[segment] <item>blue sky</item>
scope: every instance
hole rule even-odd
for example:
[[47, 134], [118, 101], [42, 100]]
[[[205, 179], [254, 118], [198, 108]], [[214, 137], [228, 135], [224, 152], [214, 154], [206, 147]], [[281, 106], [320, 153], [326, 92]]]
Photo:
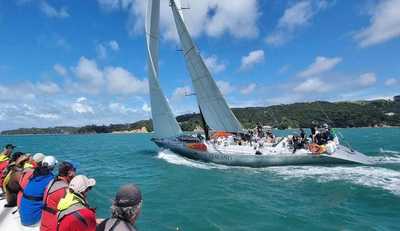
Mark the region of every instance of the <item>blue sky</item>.
[[[400, 92], [400, 0], [331, 1], [325, 0], [284, 1], [272, 0], [183, 0], [183, 6], [191, 8], [184, 11], [185, 21], [217, 83], [230, 105], [235, 107], [258, 106], [320, 100], [334, 101], [388, 98]], [[145, 0], [14, 0], [0, 0], [0, 130], [22, 127], [43, 127], [59, 125], [73, 125], [123, 123], [149, 118], [144, 31]], [[168, 0], [161, 0], [160, 81], [174, 112], [178, 114], [196, 111], [197, 107], [193, 98], [183, 96], [192, 90], [190, 80], [181, 54]]]

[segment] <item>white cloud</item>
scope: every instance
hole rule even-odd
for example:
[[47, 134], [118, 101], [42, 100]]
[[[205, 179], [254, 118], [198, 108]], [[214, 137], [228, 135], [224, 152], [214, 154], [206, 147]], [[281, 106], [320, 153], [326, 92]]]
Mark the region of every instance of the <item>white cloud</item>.
[[53, 18], [66, 18], [70, 16], [66, 8], [67, 7], [62, 7], [58, 10], [54, 7], [50, 5], [44, 0], [40, 2], [40, 10], [47, 16]]
[[146, 103], [144, 103], [142, 107], [142, 110], [145, 112], [151, 112], [151, 110], [150, 106]]
[[138, 79], [128, 71], [121, 67], [107, 67], [105, 70], [105, 76], [107, 80], [107, 86], [110, 93], [118, 95], [119, 94], [127, 94], [144, 93], [148, 93], [148, 88], [147, 81]]
[[311, 79], [308, 79], [305, 81], [296, 86], [295, 86], [293, 90], [298, 93], [308, 93], [312, 92], [317, 93], [323, 93], [328, 91], [332, 88], [325, 82], [323, 82], [319, 79], [315, 78]]
[[96, 45], [96, 49], [97, 57], [100, 59], [106, 59], [108, 55], [108, 50], [114, 51], [115, 52], [119, 50], [119, 44], [114, 40], [112, 40], [108, 42], [103, 42], [99, 43]]
[[56, 83], [52, 82], [45, 82], [43, 83], [38, 83], [36, 86], [39, 91], [46, 94], [50, 95], [58, 93], [62, 90], [60, 88]]
[[112, 10], [127, 9], [133, 1], [134, 0], [97, 0], [98, 4], [99, 2], [100, 7], [106, 10], [110, 11]]
[[241, 65], [240, 70], [246, 70], [250, 69], [256, 64], [260, 63], [264, 61], [264, 51], [262, 50], [254, 50], [256, 51], [252, 51], [246, 56], [242, 57], [241, 61]]
[[377, 44], [385, 42], [400, 36], [400, 0], [382, 0], [377, 2], [376, 6], [371, 10], [371, 14], [370, 25], [356, 33], [354, 37], [359, 43], [360, 47], [366, 47]]
[[112, 40], [110, 42], [109, 40], [109, 44], [108, 42], [110, 49], [112, 49], [114, 51], [118, 51], [119, 49], [119, 44], [116, 42], [118, 41]]
[[235, 87], [230, 83], [226, 81], [216, 81], [216, 83], [218, 87], [223, 95], [227, 95], [234, 91], [235, 89]]
[[76, 113], [83, 114], [94, 114], [94, 110], [93, 109], [88, 103], [87, 98], [83, 97], [77, 98], [75, 102], [71, 104], [71, 110]]
[[307, 26], [311, 20], [319, 11], [324, 9], [328, 7], [329, 3], [326, 1], [314, 1], [306, 0], [304, 1], [296, 1], [296, 3], [287, 8], [284, 12], [282, 17], [280, 18], [276, 27], [274, 31], [270, 35], [266, 37], [266, 42], [271, 45], [278, 46], [283, 44], [287, 42], [292, 39], [294, 33], [301, 28]]
[[58, 38], [55, 42], [57, 47], [59, 47], [68, 51], [71, 49], [71, 46], [69, 42], [64, 38]]
[[377, 81], [375, 73], [365, 73], [361, 75], [360, 76], [358, 80], [358, 81], [360, 85], [361, 86], [366, 87], [374, 85], [376, 82]]
[[253, 83], [249, 84], [249, 85], [245, 87], [240, 90], [241, 94], [246, 95], [253, 93], [257, 85], [254, 83]]
[[175, 101], [181, 100], [183, 98], [191, 94], [192, 93], [192, 89], [188, 86], [182, 86], [184, 87], [179, 87], [175, 89], [172, 95], [171, 99]]
[[332, 69], [343, 60], [339, 57], [331, 57], [333, 58], [318, 56], [312, 64], [305, 70], [304, 70], [298, 74], [298, 76], [303, 77], [309, 77], [316, 76]]
[[84, 57], [81, 57], [77, 65], [74, 69], [75, 74], [82, 80], [83, 80], [89, 85], [88, 87], [95, 92], [97, 92], [104, 82], [104, 76], [102, 70], [99, 69], [96, 62], [93, 60], [88, 59]]
[[99, 59], [103, 59], [107, 58], [107, 51], [106, 47], [102, 44], [97, 44], [96, 49], [97, 56]]
[[137, 110], [133, 108], [126, 107], [125, 105], [118, 103], [110, 103], [109, 106], [110, 110], [114, 112], [124, 114], [133, 113], [137, 112]]
[[225, 70], [226, 69], [226, 65], [218, 60], [218, 57], [216, 55], [212, 55], [212, 56], [207, 57], [204, 59], [205, 63], [209, 69], [212, 73], [216, 74], [220, 72]]
[[66, 68], [63, 65], [59, 64], [55, 64], [53, 67], [54, 70], [58, 75], [63, 76], [67, 76], [68, 72]]
[[[259, 31], [256, 24], [257, 20], [260, 15], [258, 8], [257, 0], [204, 0], [200, 1], [191, 1], [186, 4], [191, 9], [183, 12], [185, 21], [192, 36], [197, 37], [203, 34], [214, 37], [218, 37], [226, 33], [231, 35], [236, 38], [253, 38], [258, 36]], [[109, 11], [116, 10], [124, 10], [128, 12], [128, 30], [131, 35], [138, 34], [142, 34], [144, 30], [144, 20], [146, 13], [147, 1], [139, 0], [98, 0], [100, 7]], [[178, 40], [175, 26], [169, 5], [169, 1], [165, 0], [160, 2], [160, 24], [163, 37], [169, 40]]]
[[58, 119], [59, 117], [59, 115], [51, 113], [38, 113], [30, 111], [27, 111], [23, 113], [27, 116], [31, 116], [36, 117], [42, 119]]
[[390, 78], [386, 80], [385, 83], [386, 86], [393, 86], [399, 84], [400, 82], [398, 79], [394, 78]]

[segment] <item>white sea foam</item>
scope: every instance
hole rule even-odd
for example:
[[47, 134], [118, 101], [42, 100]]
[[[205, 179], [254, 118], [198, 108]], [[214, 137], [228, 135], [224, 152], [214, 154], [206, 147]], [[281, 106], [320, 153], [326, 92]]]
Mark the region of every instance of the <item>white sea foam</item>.
[[[157, 158], [162, 159], [172, 164], [178, 165], [182, 165], [190, 167], [209, 170], [210, 169], [230, 169], [234, 168], [239, 169], [244, 169], [260, 173], [265, 172], [269, 172], [286, 180], [295, 179], [313, 179], [319, 182], [344, 181], [363, 186], [384, 189], [400, 197], [400, 171], [398, 171], [382, 167], [366, 166], [338, 166], [334, 167], [326, 166], [284, 166], [259, 168], [237, 167], [232, 167], [221, 165], [200, 162], [184, 158], [168, 150], [163, 150], [158, 153]], [[386, 161], [392, 163], [397, 160], [400, 164], [400, 156], [395, 157], [388, 157], [382, 161], [382, 157], [375, 157], [380, 158], [380, 162]]]
[[178, 155], [171, 151], [166, 149], [159, 151], [157, 158], [162, 159], [172, 164], [178, 165], [182, 165], [195, 168], [204, 169], [226, 169], [230, 167], [226, 166], [214, 164], [200, 162], [188, 159]]
[[387, 164], [400, 163], [400, 151], [391, 150], [380, 148], [379, 152], [384, 155], [376, 156], [369, 157], [374, 161], [375, 164]]
[[382, 148], [380, 148], [380, 153], [396, 154], [400, 154], [400, 151], [390, 150]]
[[320, 182], [341, 181], [345, 181], [364, 186], [379, 188], [389, 191], [394, 194], [400, 196], [400, 171], [397, 171], [381, 167], [363, 166], [350, 166], [346, 167], [340, 166], [335, 167], [313, 166], [289, 166], [285, 167], [272, 167], [267, 169], [279, 176], [281, 176], [285, 179], [295, 179], [293, 178], [303, 179], [310, 178], [315, 179]]
[[393, 164], [400, 163], [400, 154], [397, 155], [395, 154], [391, 155], [378, 156], [370, 157], [370, 159], [372, 159], [374, 163], [379, 165], [380, 164]]

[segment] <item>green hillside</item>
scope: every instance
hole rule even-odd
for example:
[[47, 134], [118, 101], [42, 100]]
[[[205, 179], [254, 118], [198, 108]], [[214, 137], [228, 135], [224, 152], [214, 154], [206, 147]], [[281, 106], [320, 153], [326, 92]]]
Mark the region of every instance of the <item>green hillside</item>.
[[[320, 123], [326, 122], [334, 127], [364, 127], [387, 126], [400, 126], [400, 102], [388, 100], [376, 100], [372, 101], [340, 102], [333, 103], [329, 102], [298, 103], [265, 107], [232, 108], [234, 113], [245, 128], [254, 128], [257, 122], [277, 128], [283, 129], [287, 128], [310, 127], [313, 121]], [[151, 132], [152, 128], [151, 120], [142, 120], [134, 123], [126, 124], [96, 125], [90, 125], [82, 127], [27, 128], [7, 131], [3, 131], [1, 135], [30, 134], [76, 134], [99, 133], [110, 133], [116, 131], [124, 131], [138, 129], [144, 126]], [[193, 131], [197, 126], [201, 126], [200, 114], [193, 113], [178, 116], [177, 119], [184, 131]]]

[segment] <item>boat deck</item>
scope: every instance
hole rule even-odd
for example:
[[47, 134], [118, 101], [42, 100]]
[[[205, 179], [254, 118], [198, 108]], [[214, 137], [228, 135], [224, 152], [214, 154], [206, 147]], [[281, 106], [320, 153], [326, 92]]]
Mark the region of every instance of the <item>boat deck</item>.
[[20, 217], [16, 207], [10, 208], [5, 208], [4, 205], [5, 205], [7, 200], [4, 199], [0, 200], [0, 230], [9, 231], [39, 231], [39, 225], [32, 227], [23, 226], [20, 221]]

